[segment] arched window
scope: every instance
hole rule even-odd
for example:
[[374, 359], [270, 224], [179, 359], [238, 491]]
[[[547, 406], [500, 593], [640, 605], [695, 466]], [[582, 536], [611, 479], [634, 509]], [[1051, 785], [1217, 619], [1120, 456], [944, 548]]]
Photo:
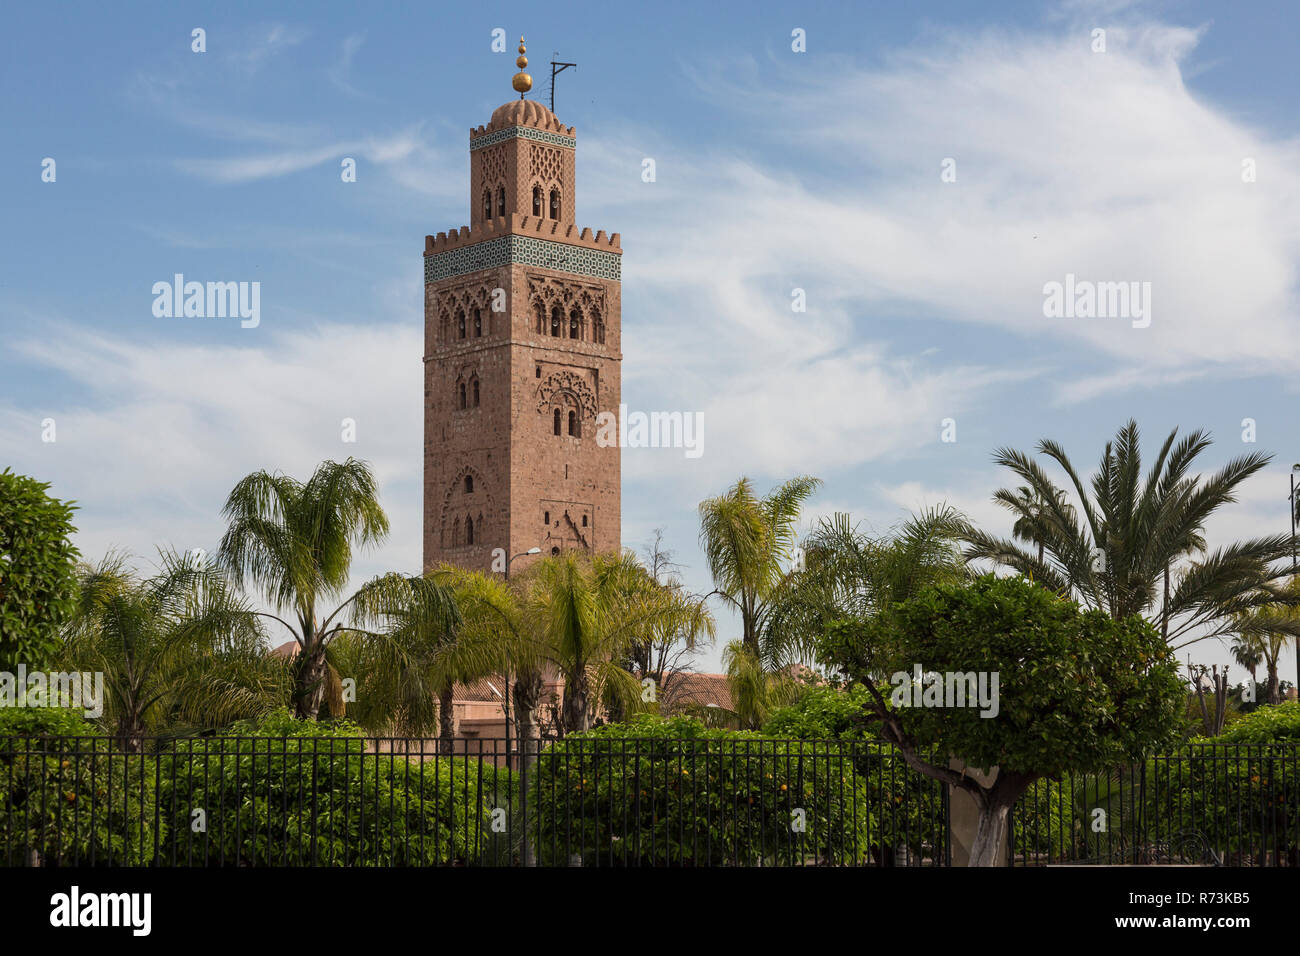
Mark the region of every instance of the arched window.
[[467, 517], [466, 522], [466, 545], [474, 545], [474, 522], [472, 517]]
[[476, 377], [473, 381], [473, 407], [479, 407], [480, 403], [480, 385], [479, 381]]
[[557, 305], [553, 307], [551, 315], [551, 335], [557, 337], [562, 336], [562, 309]]
[[545, 324], [546, 323], [544, 306], [539, 302], [535, 304], [536, 330], [538, 334], [544, 335], [546, 331]]
[[550, 218], [557, 221], [560, 217], [560, 191], [552, 189], [550, 193]]
[[543, 193], [541, 187], [534, 185], [532, 193], [532, 207], [534, 216], [540, 218], [542, 214]]
[[599, 344], [604, 344], [605, 340], [605, 330], [603, 320], [598, 310], [593, 309], [591, 314], [593, 335], [593, 341]]
[[458, 547], [462, 545], [461, 536], [461, 530], [460, 519], [456, 518], [453, 525], [452, 543], [453, 547]]
[[498, 206], [497, 213], [499, 217], [504, 217], [506, 214], [506, 195], [504, 187], [498, 187]]
[[466, 318], [463, 311], [458, 311], [457, 315], [458, 337], [462, 339], [466, 338]]
[[582, 518], [582, 526], [587, 528], [588, 524], [588, 516], [584, 514]]
[[548, 510], [544, 514], [544, 522], [548, 527], [550, 524], [550, 515]]
[[474, 337], [481, 337], [482, 333], [482, 323], [481, 310], [476, 307], [473, 312], [473, 317]]
[[466, 494], [470, 494], [474, 492], [473, 477], [467, 473], [464, 478], [464, 490]]
[[465, 409], [467, 406], [467, 394], [465, 382], [461, 382], [458, 387], [459, 391], [459, 405], [460, 409]]
[[581, 314], [579, 310], [575, 308], [570, 314], [569, 331], [569, 338], [576, 339], [580, 337], [581, 325]]
[[581, 437], [580, 430], [580, 424], [575, 410], [568, 411], [568, 434], [573, 437]]
[[553, 414], [553, 429], [554, 435], [561, 435], [561, 409], [555, 408]]
[[492, 204], [490, 191], [485, 190], [483, 194], [483, 218], [486, 220], [492, 218]]

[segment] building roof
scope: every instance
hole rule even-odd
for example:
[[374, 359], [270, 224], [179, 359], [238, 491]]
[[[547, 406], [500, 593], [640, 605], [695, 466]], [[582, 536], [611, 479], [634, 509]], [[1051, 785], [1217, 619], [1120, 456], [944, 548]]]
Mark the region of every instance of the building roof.
[[732, 710], [734, 704], [726, 674], [682, 672], [671, 672], [665, 675], [661, 699], [664, 709], [668, 712], [678, 712], [693, 706], [715, 706], [728, 710]]

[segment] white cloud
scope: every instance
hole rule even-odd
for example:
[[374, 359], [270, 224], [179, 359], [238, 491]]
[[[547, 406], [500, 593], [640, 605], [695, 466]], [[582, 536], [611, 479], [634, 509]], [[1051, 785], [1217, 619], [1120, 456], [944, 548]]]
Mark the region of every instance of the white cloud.
[[[77, 544], [89, 559], [117, 546], [149, 558], [157, 545], [215, 548], [224, 527], [218, 512], [236, 480], [257, 469], [279, 470], [305, 479], [322, 459], [361, 458], [372, 462], [393, 532], [383, 550], [363, 557], [353, 570], [357, 580], [386, 569], [417, 570], [421, 563], [422, 334], [409, 324], [352, 326], [328, 324], [291, 332], [241, 330], [234, 324], [229, 345], [187, 345], [165, 340], [140, 344], [111, 339], [71, 327], [46, 326], [54, 334], [15, 342], [14, 349], [29, 365], [85, 383], [91, 394], [85, 402], [45, 403], [40, 411], [0, 404], [0, 442], [15, 469], [53, 481], [53, 495], [79, 500]], [[56, 420], [57, 442], [41, 443], [39, 419], [48, 416]], [[356, 419], [357, 443], [341, 441], [341, 420]]]

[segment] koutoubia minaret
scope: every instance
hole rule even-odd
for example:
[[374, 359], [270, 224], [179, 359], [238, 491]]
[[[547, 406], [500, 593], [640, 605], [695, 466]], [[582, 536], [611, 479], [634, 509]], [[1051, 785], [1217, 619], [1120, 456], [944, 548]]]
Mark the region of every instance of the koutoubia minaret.
[[[521, 95], [496, 109], [489, 123], [470, 131], [470, 225], [425, 238], [424, 566], [445, 562], [485, 570], [502, 569], [502, 560], [538, 548], [543, 555], [567, 550], [610, 551], [620, 547], [620, 449], [596, 443], [598, 413], [618, 413], [620, 400], [620, 236], [576, 226], [575, 132], [540, 103], [524, 98], [532, 86], [522, 37], [513, 88]], [[511, 570], [520, 570], [535, 558], [521, 558]]]

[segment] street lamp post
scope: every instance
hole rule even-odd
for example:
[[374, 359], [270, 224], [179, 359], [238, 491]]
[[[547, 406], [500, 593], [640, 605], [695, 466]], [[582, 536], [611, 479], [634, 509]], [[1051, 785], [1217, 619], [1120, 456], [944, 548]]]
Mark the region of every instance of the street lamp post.
[[[1296, 476], [1300, 471], [1300, 463], [1293, 464], [1290, 475], [1290, 486], [1289, 506], [1291, 526], [1292, 576], [1296, 576], [1297, 566], [1296, 535], [1297, 528], [1296, 499]], [[1300, 699], [1300, 640], [1296, 640], [1296, 682], [1297, 698]]]
[[[511, 675], [508, 667], [508, 672], [506, 676], [505, 705], [505, 729], [507, 749], [507, 767], [511, 766], [510, 755], [512, 738], [511, 734], [510, 711]], [[504, 572], [505, 580], [509, 580], [511, 563], [517, 558], [541, 553], [540, 547], [535, 546], [529, 550], [512, 556], [507, 559]]]
[[[528, 764], [527, 748], [530, 741], [524, 740], [525, 752], [521, 755], [520, 772], [521, 776], [520, 795], [520, 812], [523, 820], [521, 848], [521, 858], [525, 866], [536, 866], [534, 855], [529, 843], [528, 834], [527, 780]], [[509, 756], [512, 739], [510, 732], [510, 691], [511, 675], [507, 672], [506, 707], [507, 766], [510, 766]], [[505, 577], [508, 582], [511, 563], [517, 558], [541, 553], [540, 547], [535, 546], [527, 551], [514, 555], [507, 559], [505, 567]]]

